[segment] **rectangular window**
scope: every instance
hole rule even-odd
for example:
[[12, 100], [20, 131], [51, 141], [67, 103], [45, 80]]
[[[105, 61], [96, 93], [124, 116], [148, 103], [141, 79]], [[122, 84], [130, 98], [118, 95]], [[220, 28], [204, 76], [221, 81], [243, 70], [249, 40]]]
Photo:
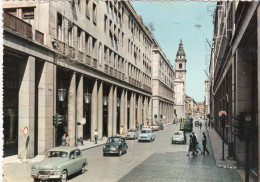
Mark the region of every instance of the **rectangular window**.
[[85, 40], [85, 48], [86, 50], [85, 51], [87, 55], [90, 55], [90, 35], [86, 33]]
[[4, 9], [4, 11], [15, 16], [17, 16], [17, 12], [16, 9], [12, 9], [14, 8], [10, 9]]
[[72, 22], [69, 21], [68, 24], [68, 40], [69, 46], [73, 47], [73, 26], [74, 26]]
[[22, 11], [22, 19], [34, 19], [34, 8], [23, 8]]
[[93, 22], [96, 26], [97, 22], [97, 11], [96, 4], [93, 3], [93, 11], [92, 12]]
[[89, 20], [90, 19], [90, 15], [89, 6], [89, 0], [86, 0], [86, 16]]
[[63, 41], [62, 36], [62, 26], [63, 22], [62, 19], [62, 15], [58, 13], [57, 14], [57, 39], [61, 41]]
[[77, 36], [77, 47], [79, 51], [82, 51], [82, 37], [81, 39], [82, 35], [82, 31], [79, 27], [78, 29]]
[[93, 58], [97, 58], [97, 51], [96, 50], [97, 48], [96, 44], [97, 40], [96, 39], [92, 37], [92, 56]]
[[104, 19], [104, 32], [108, 31], [107, 30], [107, 16], [105, 14]]
[[124, 44], [124, 33], [122, 32], [121, 45], [123, 48]]

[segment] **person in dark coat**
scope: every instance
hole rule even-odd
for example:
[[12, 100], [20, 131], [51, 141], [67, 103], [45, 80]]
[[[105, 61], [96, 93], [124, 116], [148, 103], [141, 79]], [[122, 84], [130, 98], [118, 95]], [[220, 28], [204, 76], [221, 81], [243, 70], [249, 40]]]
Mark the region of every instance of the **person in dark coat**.
[[200, 127], [200, 131], [202, 127], [202, 125], [201, 121], [199, 125]]
[[189, 153], [195, 151], [193, 150], [192, 139], [192, 135], [190, 135], [189, 142], [190, 142], [187, 156], [188, 156], [191, 154]]
[[207, 139], [205, 134], [203, 131], [203, 140], [202, 138], [203, 151], [202, 155], [205, 155], [205, 150], [207, 153], [208, 156], [209, 154], [209, 152], [206, 146], [207, 144]]
[[62, 138], [62, 146], [66, 146], [66, 134], [64, 134]]
[[195, 155], [195, 151], [197, 155], [198, 152], [196, 148], [196, 146], [198, 142], [197, 143], [197, 138], [195, 134], [194, 133], [193, 131], [192, 134], [192, 141], [193, 151], [192, 155]]

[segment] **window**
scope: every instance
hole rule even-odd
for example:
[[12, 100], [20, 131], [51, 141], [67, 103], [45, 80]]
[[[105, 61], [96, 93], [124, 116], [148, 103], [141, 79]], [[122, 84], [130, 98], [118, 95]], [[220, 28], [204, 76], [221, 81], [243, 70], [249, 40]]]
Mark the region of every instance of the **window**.
[[17, 16], [16, 9], [4, 9], [5, 12], [6, 10], [6, 12], [15, 16]]
[[81, 0], [78, 0], [78, 7], [79, 11], [82, 11], [82, 7]]
[[73, 47], [73, 26], [74, 26], [72, 22], [69, 21], [68, 24], [68, 40], [69, 46]]
[[86, 0], [86, 16], [89, 20], [90, 18], [89, 5], [89, 0]]
[[106, 65], [107, 63], [107, 47], [105, 45], [104, 50], [104, 61]]
[[34, 8], [23, 8], [22, 11], [22, 19], [34, 19]]
[[85, 38], [85, 42], [86, 48], [85, 46], [86, 51], [85, 49], [86, 54], [90, 56], [90, 35], [88, 34], [86, 34]]
[[180, 62], [179, 67], [179, 69], [182, 69], [182, 64]]
[[75, 154], [76, 156], [80, 156], [81, 153], [80, 150], [76, 149], [78, 150], [75, 150]]
[[98, 58], [99, 62], [99, 65], [102, 65], [102, 44], [100, 42], [99, 47], [99, 54]]
[[107, 16], [105, 14], [104, 19], [104, 32], [108, 31], [107, 30]]
[[93, 22], [96, 26], [97, 22], [97, 13], [96, 4], [93, 3], [93, 9], [92, 14]]
[[62, 37], [64, 36], [61, 34], [63, 34], [62, 27], [63, 22], [62, 21], [62, 15], [58, 13], [57, 16], [57, 39], [61, 41], [63, 41]]
[[96, 58], [97, 55], [96, 52], [97, 54], [96, 49], [97, 49], [96, 46], [97, 48], [96, 44], [97, 40], [94, 38], [92, 38], [92, 57], [95, 58]]
[[78, 46], [77, 47], [79, 51], [82, 51], [82, 46], [83, 48], [82, 41], [82, 31], [79, 27], [78, 29], [77, 36], [77, 42]]
[[123, 48], [124, 44], [124, 33], [122, 32], [121, 45]]

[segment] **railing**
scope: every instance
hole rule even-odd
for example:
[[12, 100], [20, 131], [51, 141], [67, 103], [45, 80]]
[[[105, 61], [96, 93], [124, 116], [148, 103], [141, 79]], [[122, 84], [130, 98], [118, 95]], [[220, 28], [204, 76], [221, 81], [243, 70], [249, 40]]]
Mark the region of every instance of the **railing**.
[[56, 41], [58, 42], [57, 46], [58, 44], [58, 51], [63, 53], [64, 55], [65, 53], [65, 43], [60, 41]]
[[75, 58], [75, 48], [69, 46], [68, 49], [68, 55], [71, 57]]
[[113, 69], [114, 68], [110, 67], [110, 75], [113, 75]]
[[84, 56], [83, 52], [79, 51], [78, 52], [78, 61], [79, 59], [82, 63], [83, 62], [83, 58]]
[[32, 25], [31, 25], [28, 23], [20, 19], [15, 16], [8, 13], [4, 12], [3, 17], [4, 26], [5, 26], [17, 32], [30, 38], [32, 38]]
[[41, 32], [37, 30], [35, 30], [35, 41], [39, 43], [44, 44], [44, 34]]
[[90, 62], [91, 58], [88, 54], [86, 57], [86, 62], [89, 66], [90, 64]]
[[92, 61], [93, 67], [97, 68], [97, 59], [93, 58], [93, 63]]
[[122, 80], [126, 79], [125, 78], [125, 74], [123, 72], [122, 74]]
[[114, 69], [114, 76], [117, 77], [118, 75], [117, 76], [117, 71], [118, 70]]

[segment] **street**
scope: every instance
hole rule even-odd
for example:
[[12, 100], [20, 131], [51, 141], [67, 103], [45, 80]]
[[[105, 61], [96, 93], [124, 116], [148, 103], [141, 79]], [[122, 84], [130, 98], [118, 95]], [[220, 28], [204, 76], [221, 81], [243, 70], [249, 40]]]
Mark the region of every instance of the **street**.
[[[127, 140], [128, 145], [129, 147], [126, 154], [122, 155], [121, 157], [115, 156], [109, 156], [103, 157], [102, 146], [83, 151], [83, 154], [86, 155], [89, 163], [87, 167], [87, 171], [83, 174], [76, 174], [69, 177], [68, 181], [74, 182], [85, 181], [98, 182], [127, 181], [125, 182], [134, 181], [196, 181], [200, 182], [203, 181], [208, 182], [212, 181], [227, 182], [238, 182], [242, 181], [236, 170], [220, 168], [216, 167], [211, 147], [208, 140], [208, 148], [210, 152], [210, 155], [201, 155], [200, 153], [196, 156], [186, 156], [188, 148], [188, 139], [190, 132], [186, 133], [187, 137], [187, 144], [171, 144], [170, 138], [172, 137], [172, 132], [179, 129], [179, 124], [171, 125], [164, 126], [164, 130], [157, 131], [155, 141], [151, 143], [147, 142], [142, 142], [140, 143], [136, 140]], [[33, 181], [30, 175], [30, 168], [32, 164], [22, 163], [24, 164], [10, 164], [4, 166], [4, 171], [10, 171], [5, 173], [12, 182], [17, 181]], [[199, 127], [194, 127], [193, 130], [198, 136], [198, 140], [201, 145], [201, 140], [202, 132], [205, 130], [204, 125], [200, 131]], [[20, 169], [15, 176], [11, 176], [12, 172], [10, 169], [19, 166]]]

